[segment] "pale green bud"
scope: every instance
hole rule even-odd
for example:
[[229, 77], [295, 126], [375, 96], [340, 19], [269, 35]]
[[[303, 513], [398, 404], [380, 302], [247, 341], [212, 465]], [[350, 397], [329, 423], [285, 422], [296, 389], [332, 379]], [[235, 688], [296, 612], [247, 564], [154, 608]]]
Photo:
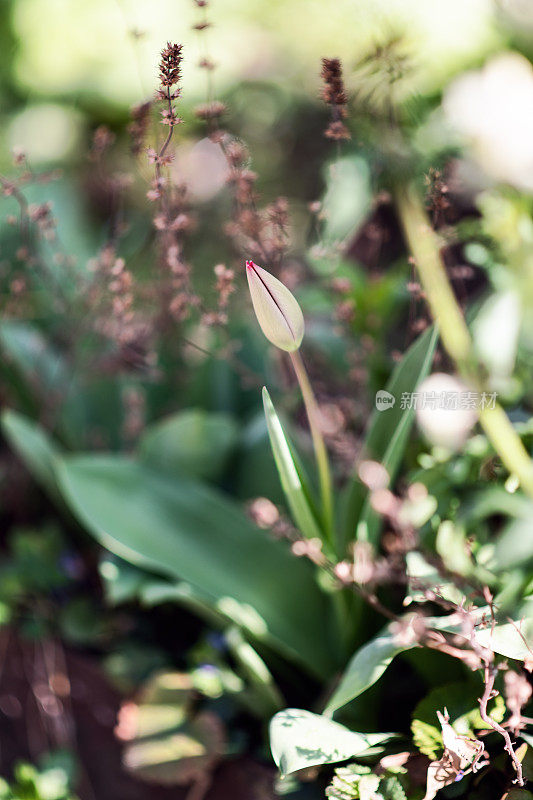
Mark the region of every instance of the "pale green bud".
[[264, 334], [269, 341], [281, 349], [290, 352], [297, 350], [300, 346], [304, 333], [304, 320], [302, 312], [298, 303], [290, 291], [276, 278], [271, 274], [251, 261], [246, 261], [246, 268], [247, 276], [254, 309], [257, 319]]

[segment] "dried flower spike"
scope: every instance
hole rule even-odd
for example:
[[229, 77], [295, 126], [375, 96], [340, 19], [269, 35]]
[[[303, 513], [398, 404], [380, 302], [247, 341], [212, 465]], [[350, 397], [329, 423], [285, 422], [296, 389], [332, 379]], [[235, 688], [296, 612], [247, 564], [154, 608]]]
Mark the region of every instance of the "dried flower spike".
[[331, 139], [339, 141], [343, 139], [350, 139], [350, 133], [342, 121], [347, 115], [346, 105], [347, 103], [347, 96], [344, 84], [341, 61], [337, 58], [322, 58], [322, 71], [321, 76], [324, 82], [322, 93], [322, 97], [326, 104], [330, 106], [332, 114], [331, 120], [329, 125], [325, 132], [325, 136]]
[[302, 312], [298, 303], [290, 291], [275, 277], [252, 261], [246, 261], [246, 267], [247, 277], [255, 313], [263, 333], [270, 342], [281, 349], [291, 353], [299, 349], [304, 333], [304, 321]]
[[174, 43], [168, 42], [166, 47], [161, 51], [160, 72], [160, 82], [162, 86], [170, 87], [179, 82], [181, 75], [181, 64], [183, 59], [182, 54], [182, 45]]

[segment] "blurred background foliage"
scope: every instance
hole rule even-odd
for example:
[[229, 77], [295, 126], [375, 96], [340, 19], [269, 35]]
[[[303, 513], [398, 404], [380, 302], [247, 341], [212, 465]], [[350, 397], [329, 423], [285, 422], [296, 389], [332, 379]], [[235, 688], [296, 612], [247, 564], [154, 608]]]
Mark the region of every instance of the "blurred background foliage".
[[[533, 439], [532, 217], [533, 16], [529, 0], [336, 0], [214, 0], [206, 39], [191, 29], [200, 16], [190, 0], [2, 0], [0, 7], [0, 173], [13, 174], [13, 149], [24, 151], [35, 176], [22, 188], [30, 204], [50, 202], [57, 225], [56, 242], [40, 237], [36, 246], [45, 271], [24, 264], [17, 228], [4, 218], [17, 209], [8, 196], [0, 222], [0, 290], [7, 310], [0, 324], [2, 405], [15, 410], [4, 412], [0, 511], [3, 527], [0, 573], [1, 668], [0, 709], [6, 728], [0, 735], [0, 797], [64, 799], [178, 797], [176, 786], [233, 797], [272, 797], [273, 773], [267, 766], [266, 723], [285, 704], [321, 710], [334, 675], [382, 625], [378, 615], [353, 601], [349, 628], [338, 635], [331, 582], [266, 532], [256, 550], [248, 545], [260, 526], [283, 535], [286, 507], [269, 444], [259, 389], [273, 385], [282, 421], [309, 470], [310, 448], [299, 396], [282, 359], [266, 344], [252, 319], [238, 252], [222, 231], [232, 212], [224, 165], [193, 108], [206, 99], [205, 76], [196, 64], [206, 51], [216, 61], [215, 92], [228, 106], [223, 125], [248, 147], [262, 203], [285, 195], [290, 203], [291, 250], [284, 266], [306, 315], [305, 355], [324, 411], [339, 485], [350, 473], [368, 427], [375, 458], [385, 456], [395, 426], [371, 428], [374, 394], [392, 377], [400, 388], [413, 389], [432, 359], [434, 342], [398, 376], [393, 369], [428, 321], [423, 302], [410, 285], [415, 277], [389, 196], [399, 177], [415, 177], [437, 228], [445, 229], [445, 260], [461, 303], [484, 309], [473, 330], [480, 357], [530, 452]], [[154, 93], [160, 50], [168, 39], [185, 45], [174, 176], [186, 177], [198, 223], [187, 244], [198, 294], [213, 299], [213, 265], [223, 262], [238, 272], [227, 328], [220, 331], [192, 319], [172, 326], [156, 341], [154, 362], [142, 351], [119, 352], [91, 329], [91, 313], [78, 296], [79, 279], [112, 236], [114, 201], [108, 178], [128, 174], [119, 252], [144, 291], [157, 281], [158, 257], [147, 194], [152, 167], [130, 154], [130, 108]], [[531, 601], [530, 503], [504, 486], [508, 474], [479, 432], [457, 454], [407, 434], [394, 458], [400, 490], [417, 480], [429, 493], [413, 514], [423, 542], [467, 581], [488, 575], [506, 613], [521, 615]], [[420, 753], [434, 756], [442, 744], [432, 711], [452, 697], [454, 718], [468, 718], [467, 732], [479, 726], [474, 707], [480, 687], [463, 665], [438, 652], [401, 654], [386, 676], [344, 710], [343, 720], [359, 729], [413, 733]], [[352, 107], [347, 122], [353, 138], [339, 147], [322, 136], [330, 115], [320, 97], [320, 57], [340, 56]], [[87, 157], [101, 125], [117, 137], [99, 164]], [[474, 797], [500, 796], [505, 767], [499, 761], [495, 788], [482, 787]], [[154, 148], [163, 135], [154, 120], [145, 141]], [[344, 523], [350, 537], [355, 527], [343, 493]], [[370, 515], [359, 483], [354, 503]], [[309, 204], [320, 200], [325, 214], [309, 213]], [[389, 601], [401, 607], [403, 596], [391, 589]], [[16, 280], [26, 280], [19, 307]], [[452, 369], [439, 350], [436, 365]], [[35, 175], [58, 170], [46, 183]], [[303, 794], [323, 796], [308, 783]]]

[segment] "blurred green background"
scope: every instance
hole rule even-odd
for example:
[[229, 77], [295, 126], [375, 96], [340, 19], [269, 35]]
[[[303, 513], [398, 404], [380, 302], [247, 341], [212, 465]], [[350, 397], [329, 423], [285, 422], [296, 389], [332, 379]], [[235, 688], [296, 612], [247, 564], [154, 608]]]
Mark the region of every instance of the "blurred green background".
[[[78, 0], [3, 0], [1, 7], [2, 44], [0, 51], [2, 83], [1, 139], [4, 162], [8, 149], [18, 144], [26, 149], [33, 164], [75, 158], [89, 122], [122, 119], [131, 105], [144, 99], [154, 89], [159, 51], [167, 39], [184, 43], [184, 105], [189, 106], [204, 97], [204, 77], [195, 66], [201, 54], [197, 34], [190, 28], [199, 16], [191, 0], [95, 0], [89, 3]], [[271, 131], [282, 118], [284, 104], [305, 95], [318, 94], [321, 55], [342, 57], [348, 77], [352, 65], [376, 39], [393, 32], [405, 35], [407, 48], [416, 66], [414, 88], [427, 93], [439, 89], [448, 78], [503, 46], [511, 16], [489, 0], [363, 0], [338, 0], [333, 5], [320, 0], [223, 0], [210, 8], [209, 48], [219, 67], [216, 79], [220, 94], [241, 82], [258, 81], [257, 95], [247, 95], [244, 136], [253, 138], [251, 144], [271, 143]], [[261, 83], [276, 84], [278, 91], [265, 103]], [[271, 157], [277, 156], [275, 142]], [[188, 136], [185, 127], [179, 134]]]
[[[19, 250], [15, 202], [7, 196], [0, 219], [0, 294], [15, 301], [0, 326], [3, 359], [0, 398], [7, 408], [0, 460], [0, 516], [5, 532], [0, 563], [0, 643], [7, 653], [0, 710], [10, 721], [0, 745], [0, 775], [23, 757], [18, 783], [38, 786], [30, 796], [50, 800], [67, 797], [72, 785], [83, 800], [177, 796], [161, 787], [156, 796], [125, 773], [114, 728], [121, 703], [169, 691], [181, 717], [194, 720], [199, 706], [215, 712], [226, 727], [228, 756], [254, 754], [254, 769], [267, 769], [267, 718], [285, 702], [319, 710], [331, 685], [310, 669], [318, 653], [337, 668], [334, 633], [318, 622], [325, 643], [319, 648], [304, 586], [314, 568], [303, 558], [293, 563], [288, 544], [252, 526], [249, 502], [259, 497], [275, 521], [286, 512], [261, 405], [260, 386], [266, 382], [306, 465], [311, 461], [305, 415], [284, 361], [259, 332], [239, 268], [243, 256], [223, 232], [232, 215], [231, 188], [225, 187], [225, 169], [193, 108], [206, 99], [206, 75], [197, 64], [207, 53], [216, 63], [214, 95], [228, 104], [222, 127], [249, 147], [250, 167], [257, 172], [261, 206], [282, 194], [290, 200], [291, 246], [284, 267], [304, 310], [307, 328], [303, 351], [319, 401], [330, 416], [329, 440], [338, 486], [351, 472], [373, 409], [375, 390], [384, 387], [403, 351], [429, 323], [424, 300], [408, 287], [415, 277], [391, 198], [400, 163], [449, 239], [445, 262], [462, 303], [478, 302], [491, 284], [498, 293], [510, 288], [524, 303], [524, 325], [519, 349], [519, 313], [510, 325], [506, 303], [489, 316], [484, 329], [507, 331], [479, 350], [489, 373], [499, 345], [504, 353], [500, 392], [531, 450], [532, 279], [533, 93], [533, 5], [528, 0], [213, 0], [207, 10], [210, 27], [201, 37], [193, 28], [204, 16], [194, 0], [0, 0], [0, 173], [11, 176], [27, 169], [13, 164], [13, 151], [25, 151], [30, 169], [22, 185], [29, 203], [52, 201], [58, 234], [55, 243], [35, 234], [38, 269]], [[129, 129], [131, 107], [154, 96], [160, 53], [167, 41], [184, 43], [183, 94], [177, 105], [184, 122], [175, 130], [176, 176], [187, 179], [198, 224], [185, 243], [196, 290], [214, 308], [213, 266], [223, 261], [237, 271], [226, 330], [208, 326], [197, 315], [154, 330], [155, 345], [133, 362], [90, 326], [96, 313], [76, 282], [94, 275], [86, 267], [113, 237], [113, 181], [128, 176], [121, 209], [125, 223], [116, 252], [134, 276], [140, 311], [154, 317], [161, 257], [146, 191], [154, 175], [145, 155], [131, 156]], [[400, 491], [413, 479], [427, 484], [435, 508], [420, 526], [431, 548], [440, 519], [456, 520], [460, 553], [468, 533], [488, 547], [504, 523], [493, 515], [505, 490], [495, 483], [504, 471], [481, 434], [459, 454], [436, 452], [413, 431], [401, 446]], [[231, 601], [242, 580], [278, 623], [300, 606], [308, 637], [298, 618], [294, 628], [310, 657], [302, 665], [258, 643], [275, 680], [256, 681], [257, 655], [238, 629], [198, 612], [181, 580], [211, 593], [216, 576]], [[352, 711], [354, 724], [409, 734], [412, 709], [424, 694], [466, 674], [462, 668], [427, 652], [422, 660], [401, 659]], [[85, 695], [51, 690], [62, 709], [71, 738], [45, 734], [32, 749], [24, 714], [9, 716], [7, 697], [33, 697], [35, 677], [20, 675], [18, 657], [40, 672], [44, 641], [84, 687]], [[321, 59], [341, 57], [350, 104], [347, 122], [353, 138], [338, 148], [323, 135], [331, 114], [321, 98]], [[223, 535], [240, 520], [243, 542], [256, 535], [287, 567], [283, 584], [275, 559], [269, 576], [260, 556], [256, 576], [232, 538]], [[37, 758], [65, 744], [77, 758], [61, 767], [68, 783], [49, 798], [39, 786], [56, 763]], [[78, 453], [111, 450], [100, 497]], [[79, 470], [89, 512], [81, 514], [64, 484], [68, 469]], [[379, 629], [383, 621], [367, 610], [354, 615], [358, 646]], [[100, 125], [112, 131], [115, 141], [98, 165], [87, 156]], [[517, 578], [507, 588], [506, 608], [518, 607], [530, 576], [515, 564]], [[331, 583], [323, 576], [309, 589], [319, 608], [331, 601]], [[155, 112], [145, 145], [159, 147], [165, 133]], [[327, 214], [320, 220], [310, 215], [308, 204], [322, 197]], [[143, 529], [135, 546], [123, 546], [140, 518]], [[122, 454], [130, 455], [136, 471], [124, 481]], [[99, 523], [105, 497], [115, 531]], [[171, 753], [171, 780], [181, 778], [181, 761]], [[135, 738], [125, 719], [118, 723], [123, 743]], [[112, 755], [100, 763], [98, 748], [103, 735]], [[57, 168], [61, 175], [45, 184], [38, 173]], [[170, 672], [170, 687], [154, 677], [160, 668]], [[333, 274], [348, 284], [339, 294], [330, 282]], [[137, 548], [158, 552], [158, 559], [138, 557]], [[99, 712], [101, 718], [84, 740], [81, 734]], [[387, 118], [388, 91], [398, 118]], [[220, 497], [235, 516], [226, 524]], [[232, 603], [223, 612], [240, 626]], [[441, 352], [439, 368], [454, 370]], [[454, 116], [463, 140], [448, 125]], [[139, 768], [134, 748], [129, 769]], [[90, 777], [75, 772], [79, 761]]]

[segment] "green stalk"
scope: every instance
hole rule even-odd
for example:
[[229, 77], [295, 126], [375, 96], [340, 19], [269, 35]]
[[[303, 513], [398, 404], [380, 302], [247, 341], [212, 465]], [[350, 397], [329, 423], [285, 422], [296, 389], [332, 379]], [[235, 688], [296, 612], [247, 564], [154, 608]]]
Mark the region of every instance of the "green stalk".
[[[469, 383], [479, 389], [483, 389], [483, 380], [475, 358], [473, 344], [464, 318], [448, 280], [440, 252], [441, 242], [431, 227], [427, 216], [419, 199], [412, 190], [398, 190], [397, 195], [397, 207], [408, 244], [413, 256], [433, 316], [439, 327], [441, 338], [445, 348], [456, 364], [461, 376]], [[501, 406], [496, 403], [494, 407], [479, 409], [479, 420], [490, 442], [509, 471], [517, 477], [523, 489], [529, 496], [533, 497], [533, 462]]]
[[296, 376], [300, 387], [305, 406], [310, 428], [318, 471], [323, 515], [324, 528], [331, 545], [334, 546], [333, 535], [333, 514], [332, 485], [328, 454], [320, 428], [319, 419], [319, 409], [304, 365], [298, 350], [289, 353]]
[[261, 703], [266, 714], [271, 715], [282, 709], [285, 705], [284, 699], [264, 661], [246, 640], [238, 626], [232, 626], [225, 632], [225, 639], [229, 649], [256, 693], [257, 700]]

